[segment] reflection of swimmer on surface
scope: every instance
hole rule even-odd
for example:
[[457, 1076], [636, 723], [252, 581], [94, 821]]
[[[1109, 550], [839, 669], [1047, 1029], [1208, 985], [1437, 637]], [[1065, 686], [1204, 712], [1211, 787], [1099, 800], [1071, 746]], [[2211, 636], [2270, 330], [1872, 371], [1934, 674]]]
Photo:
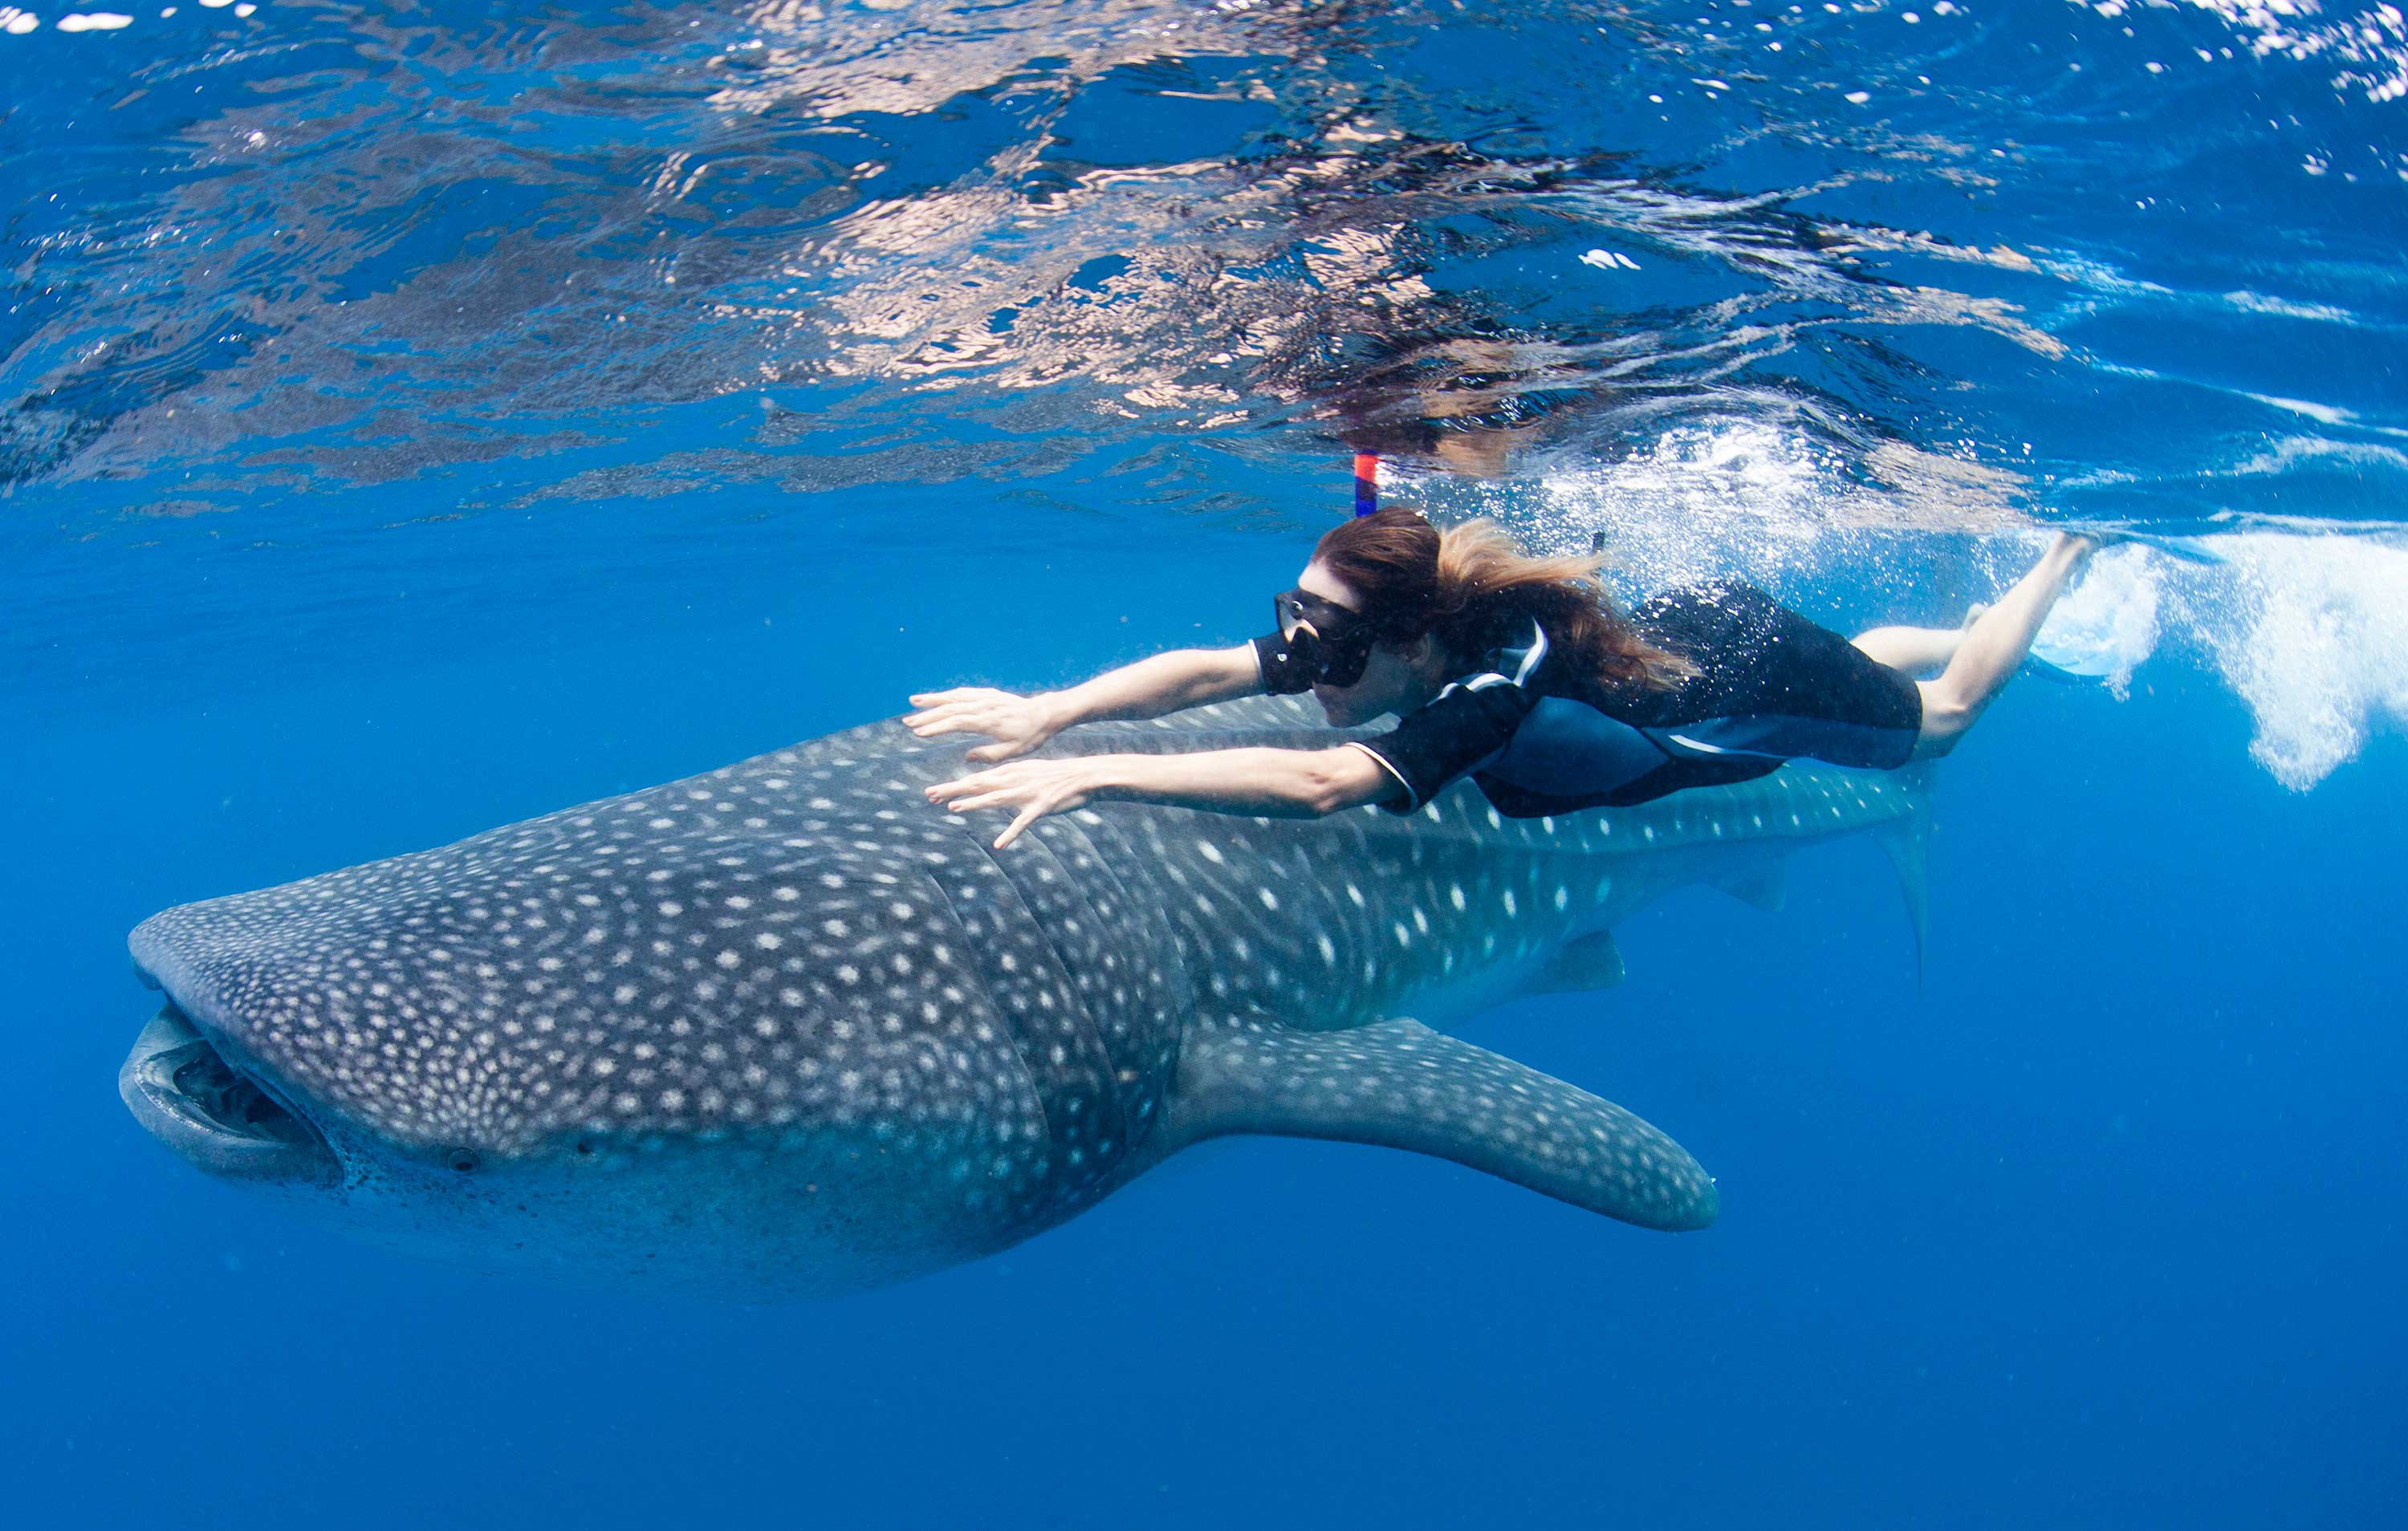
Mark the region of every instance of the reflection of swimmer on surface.
[[964, 732], [990, 737], [968, 759], [1009, 762], [1078, 722], [1146, 718], [1252, 694], [1313, 692], [1334, 726], [1354, 726], [1392, 712], [1402, 720], [1385, 735], [1322, 749], [1239, 748], [1178, 754], [1111, 754], [1011, 762], [927, 789], [953, 811], [998, 808], [1016, 815], [995, 843], [1002, 849], [1037, 818], [1098, 798], [1139, 800], [1253, 815], [1317, 816], [1366, 804], [1409, 812], [1466, 774], [1501, 812], [1524, 817], [1642, 802], [1684, 788], [1749, 780], [1801, 755], [1855, 767], [1891, 768], [1950, 751], [2018, 668], [2045, 616], [2098, 542], [2062, 535], [2028, 574], [1963, 629], [1877, 628], [1850, 642], [1742, 584], [1710, 584], [1666, 593], [1622, 615], [1604, 594], [1596, 558], [1529, 556], [1493, 523], [1476, 521], [1440, 531], [1416, 511], [1393, 507], [1340, 524], [1322, 537], [1296, 589], [1276, 597], [1279, 629], [1242, 647], [1157, 654], [1061, 692], [1026, 696], [978, 687], [915, 695], [907, 724], [923, 738]]

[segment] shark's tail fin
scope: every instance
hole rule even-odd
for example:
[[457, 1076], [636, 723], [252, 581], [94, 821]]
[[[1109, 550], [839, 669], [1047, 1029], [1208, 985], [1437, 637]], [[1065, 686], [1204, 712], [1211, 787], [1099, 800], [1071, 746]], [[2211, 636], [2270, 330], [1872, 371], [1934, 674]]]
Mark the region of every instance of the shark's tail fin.
[[1168, 1150], [1219, 1135], [1257, 1134], [1325, 1138], [1398, 1148], [1451, 1160], [1583, 1208], [1646, 1227], [1680, 1231], [1706, 1226], [1716, 1213], [1713, 1181], [1684, 1149], [1651, 1125], [1610, 1102], [1500, 1055], [1400, 1019], [1337, 1032], [1308, 1032], [1268, 1022], [1198, 1025], [1183, 1043], [1176, 1091], [1165, 1125]]
[[1870, 833], [1897, 873], [1914, 935], [1918, 992], [1924, 980], [1928, 927], [1928, 847], [1932, 826], [1931, 804], [1935, 769], [1931, 761], [1912, 764], [1898, 774], [1909, 806], [1908, 811], [1873, 828]]

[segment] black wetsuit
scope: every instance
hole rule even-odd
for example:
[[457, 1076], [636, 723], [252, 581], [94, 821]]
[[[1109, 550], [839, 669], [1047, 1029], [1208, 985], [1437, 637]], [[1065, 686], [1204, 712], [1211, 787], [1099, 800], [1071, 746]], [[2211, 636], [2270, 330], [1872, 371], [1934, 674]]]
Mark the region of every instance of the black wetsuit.
[[[1750, 586], [1712, 583], [1658, 595], [1632, 613], [1633, 625], [1647, 641], [1689, 662], [1697, 673], [1666, 691], [1609, 687], [1553, 652], [1537, 622], [1523, 618], [1475, 671], [1455, 680], [1385, 735], [1359, 743], [1401, 786], [1382, 806], [1410, 812], [1467, 772], [1500, 812], [1526, 817], [1640, 803], [1685, 788], [1750, 780], [1801, 755], [1852, 767], [1896, 768], [1910, 760], [1922, 723], [1921, 694], [1913, 680]], [[1312, 683], [1277, 636], [1254, 640], [1267, 691], [1292, 694]]]

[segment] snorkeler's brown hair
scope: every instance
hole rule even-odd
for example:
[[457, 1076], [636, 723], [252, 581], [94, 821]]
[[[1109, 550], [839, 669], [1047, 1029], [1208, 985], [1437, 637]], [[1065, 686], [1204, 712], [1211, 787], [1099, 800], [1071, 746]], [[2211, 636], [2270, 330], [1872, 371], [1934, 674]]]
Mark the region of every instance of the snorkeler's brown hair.
[[1697, 672], [1684, 659], [1647, 643], [1615, 608], [1599, 579], [1602, 559], [1593, 556], [1531, 556], [1507, 532], [1484, 517], [1440, 530], [1411, 507], [1392, 506], [1340, 523], [1321, 538], [1312, 556], [1354, 592], [1378, 638], [1401, 646], [1430, 633], [1453, 655], [1469, 659], [1508, 637], [1515, 619], [1537, 621], [1555, 651], [1607, 688], [1668, 689]]

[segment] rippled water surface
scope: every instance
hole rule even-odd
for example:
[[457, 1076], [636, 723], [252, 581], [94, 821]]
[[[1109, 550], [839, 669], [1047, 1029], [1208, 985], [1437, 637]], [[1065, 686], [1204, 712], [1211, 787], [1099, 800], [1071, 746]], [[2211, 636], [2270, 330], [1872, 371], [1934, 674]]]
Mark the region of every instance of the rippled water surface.
[[2397, 479], [2351, 489], [2336, 464], [2379, 461], [2402, 426], [2393, 354], [2408, 314], [2396, 257], [2407, 161], [2390, 126], [2408, 70], [2399, 14], [2237, 5], [1224, 6], [1090, 3], [549, 8], [279, 5], [136, 16], [111, 33], [35, 31], [8, 42], [10, 175], [7, 481], [112, 484], [111, 499], [192, 513], [515, 459], [514, 482], [638, 487], [699, 465], [647, 437], [713, 433], [709, 473], [781, 481], [844, 448], [854, 478], [917, 479], [934, 451], [992, 474], [1027, 472], [1065, 435], [1104, 450], [1169, 433], [1242, 452], [1302, 452], [1341, 436], [1487, 467], [1549, 451], [1613, 462], [1682, 425], [1764, 424], [1936, 526], [2017, 506], [2186, 523], [2218, 512], [2378, 516]]
[[[1320, 4], [1102, 0], [549, 6], [250, 0], [78, 10], [0, 6], [0, 794], [10, 806], [11, 984], [29, 1049], [6, 1351], [6, 1461], [48, 1524], [1248, 1524], [2386, 1525], [2403, 1503], [2398, 1047], [2401, 731], [2408, 710], [2408, 23], [2398, 6], [2214, 0]], [[1738, 572], [1837, 625], [1959, 621], [2065, 523], [2143, 534], [2102, 558], [2076, 621], [2151, 620], [2111, 688], [2016, 688], [1947, 775], [1924, 987], [1872, 865], [1836, 855], [1779, 920], [1676, 901], [1629, 936], [1631, 980], [1610, 1003], [1526, 1002], [1483, 1039], [1669, 1119], [1725, 1179], [1727, 1225], [1700, 1240], [1631, 1243], [1426, 1165], [1233, 1149], [1004, 1260], [836, 1308], [761, 1314], [532, 1293], [289, 1231], [273, 1209], [194, 1180], [123, 1123], [106, 1086], [136, 1017], [120, 933], [161, 906], [414, 848], [885, 714], [918, 685], [1054, 685], [1172, 642], [1240, 640], [1347, 496], [1350, 453], [1378, 451], [1386, 491], [1559, 548], [1607, 547], [1625, 594]]]

